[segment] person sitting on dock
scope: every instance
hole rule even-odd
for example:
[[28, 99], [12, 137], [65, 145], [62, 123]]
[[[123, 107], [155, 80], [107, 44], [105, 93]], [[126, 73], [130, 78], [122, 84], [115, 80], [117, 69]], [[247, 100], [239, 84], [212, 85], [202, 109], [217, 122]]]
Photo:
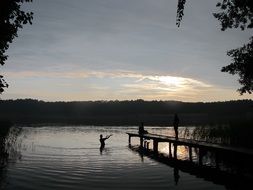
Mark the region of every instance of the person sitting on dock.
[[101, 142], [100, 150], [102, 150], [105, 146], [105, 140], [106, 140], [112, 136], [112, 133], [111, 135], [107, 135], [104, 139], [102, 134], [101, 133], [100, 138], [100, 144]]
[[179, 123], [179, 119], [177, 114], [174, 115], [173, 127], [174, 125], [175, 137], [177, 141], [178, 138], [178, 129]]
[[146, 130], [144, 130], [144, 125], [142, 121], [139, 127], [139, 134], [145, 134], [149, 132]]

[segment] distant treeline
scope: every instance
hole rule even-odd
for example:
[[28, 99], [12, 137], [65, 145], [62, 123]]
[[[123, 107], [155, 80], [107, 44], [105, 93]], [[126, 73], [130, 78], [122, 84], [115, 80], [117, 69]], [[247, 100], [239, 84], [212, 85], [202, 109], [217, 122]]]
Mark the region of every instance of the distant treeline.
[[0, 100], [0, 120], [4, 121], [8, 121], [19, 124], [43, 124], [47, 123], [52, 124], [69, 124], [104, 125], [137, 125], [142, 122], [147, 125], [172, 125], [174, 112], [179, 115], [181, 125], [225, 124], [229, 122], [244, 120], [251, 120], [253, 117], [253, 100], [244, 100], [220, 102], [202, 103], [203, 102], [191, 103], [175, 101], [146, 101], [142, 100], [124, 101], [87, 101], [65, 102], [47, 102], [29, 99], [21, 99], [19, 100]]

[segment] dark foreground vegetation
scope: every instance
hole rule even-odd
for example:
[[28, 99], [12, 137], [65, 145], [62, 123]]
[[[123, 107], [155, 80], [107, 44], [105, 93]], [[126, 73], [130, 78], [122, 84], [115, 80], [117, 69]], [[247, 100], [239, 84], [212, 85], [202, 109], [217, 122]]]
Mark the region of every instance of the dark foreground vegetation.
[[140, 121], [147, 125], [153, 125], [168, 126], [172, 124], [174, 113], [179, 113], [180, 125], [194, 125], [217, 124], [227, 124], [236, 121], [238, 122], [250, 120], [253, 116], [253, 100], [246, 100], [208, 103], [190, 103], [175, 101], [145, 101], [141, 100], [129, 101], [94, 101], [72, 102], [47, 102], [29, 99], [23, 100], [0, 100], [0, 120], [9, 121], [16, 124], [71, 124], [94, 125], [138, 125]]
[[[11, 127], [12, 125], [12, 123], [5, 121], [1, 121], [0, 119], [0, 169], [5, 166], [7, 165], [8, 161], [9, 158], [13, 158], [13, 160], [19, 159], [18, 158], [18, 153], [16, 150], [15, 145], [16, 139], [21, 130], [21, 128], [15, 127]], [[1, 169], [0, 171], [0, 179], [1, 179]], [[0, 184], [1, 184], [1, 180], [0, 180]], [[1, 190], [1, 185], [0, 187]]]
[[229, 122], [228, 124], [224, 125], [217, 124], [213, 125], [209, 125], [199, 126], [195, 128], [194, 129], [194, 130], [190, 132], [188, 128], [181, 130], [181, 136], [185, 138], [188, 138], [206, 142], [222, 144], [242, 147], [253, 148], [253, 119], [249, 119], [246, 121], [237, 121]]

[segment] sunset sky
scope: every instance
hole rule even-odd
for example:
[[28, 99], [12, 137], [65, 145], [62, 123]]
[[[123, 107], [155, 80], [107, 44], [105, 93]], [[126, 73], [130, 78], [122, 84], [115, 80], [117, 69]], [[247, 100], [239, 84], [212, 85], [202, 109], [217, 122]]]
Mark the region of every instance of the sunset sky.
[[25, 4], [24, 9], [34, 11], [33, 25], [26, 25], [19, 33], [19, 37], [14, 40], [7, 52], [9, 57], [5, 65], [0, 68], [10, 86], [2, 95], [2, 99], [33, 98], [49, 101], [100, 100], [129, 100], [133, 99], [156, 100], [203, 101], [219, 101], [241, 99], [252, 99], [253, 95], [246, 95], [240, 96], [236, 90], [241, 86], [237, 83], [238, 77], [220, 71], [222, 67], [229, 64], [232, 59], [226, 55], [227, 50], [240, 47], [249, 40], [252, 31], [242, 31], [235, 29], [224, 31], [220, 31], [220, 24], [211, 14], [217, 11], [216, 6], [217, 0], [188, 0], [185, 9], [185, 15], [179, 29], [176, 25], [176, 18], [177, 0], [34, 0], [34, 2]]

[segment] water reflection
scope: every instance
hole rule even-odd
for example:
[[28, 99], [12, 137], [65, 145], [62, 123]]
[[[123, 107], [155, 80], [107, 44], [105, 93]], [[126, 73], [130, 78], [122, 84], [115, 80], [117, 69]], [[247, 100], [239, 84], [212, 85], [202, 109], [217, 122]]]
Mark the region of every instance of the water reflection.
[[180, 177], [179, 172], [179, 170], [176, 166], [173, 170], [174, 176], [175, 185], [178, 185], [178, 182]]
[[[253, 176], [252, 178], [252, 173], [247, 173], [247, 175], [244, 174], [246, 173], [238, 172], [238, 170], [237, 170], [233, 172], [226, 170], [221, 170], [217, 168], [211, 167], [206, 166], [208, 165], [199, 165], [195, 163], [187, 161], [188, 160], [180, 160], [175, 157], [170, 158], [167, 154], [160, 153], [156, 155], [153, 151], [142, 149], [141, 150], [139, 146], [129, 146], [130, 150], [138, 152], [141, 159], [145, 159], [143, 158], [146, 157], [161, 163], [173, 168], [173, 172], [174, 182], [176, 186], [180, 183], [179, 178], [180, 180], [180, 172], [185, 172], [189, 174], [193, 175], [199, 178], [202, 178], [207, 181], [211, 181], [216, 184], [220, 184], [225, 186], [226, 188], [231, 190], [244, 189], [248, 189], [252, 184]], [[173, 149], [175, 150], [175, 155], [177, 149]]]
[[100, 154], [101, 155], [109, 155], [110, 153], [110, 148], [104, 148], [106, 147], [100, 148], [102, 147], [99, 148]]

